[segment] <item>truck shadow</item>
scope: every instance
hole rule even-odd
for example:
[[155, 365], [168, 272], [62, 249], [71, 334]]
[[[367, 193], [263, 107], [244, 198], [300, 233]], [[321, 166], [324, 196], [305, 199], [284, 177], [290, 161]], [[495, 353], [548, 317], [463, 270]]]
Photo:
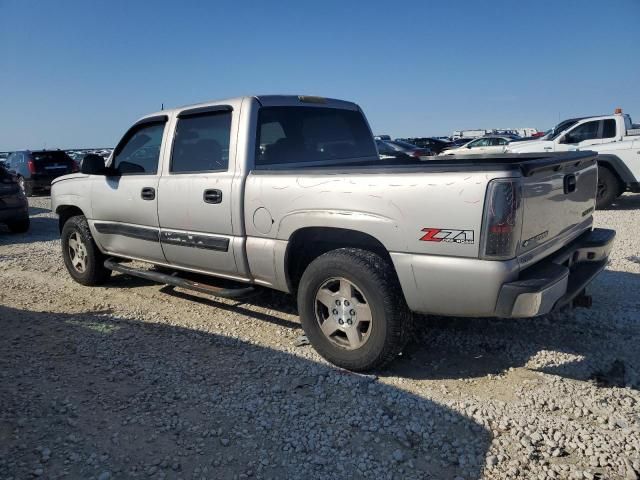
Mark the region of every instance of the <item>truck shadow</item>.
[[294, 355], [204, 331], [114, 317], [104, 312], [69, 314], [36, 312], [0, 306], [0, 369], [3, 378], [0, 393], [0, 477], [29, 478], [47, 446], [51, 458], [40, 466], [45, 477], [95, 478], [106, 470], [118, 479], [159, 474], [189, 478], [242, 478], [246, 475], [262, 478], [300, 478], [302, 465], [304, 478], [362, 478], [362, 470], [407, 478], [477, 478], [482, 475], [484, 459], [491, 442], [490, 432], [473, 420], [445, 406], [366, 377], [354, 375]]
[[[503, 375], [512, 368], [524, 367], [582, 381], [593, 381], [601, 385], [631, 386], [640, 389], [640, 347], [634, 339], [640, 332], [640, 326], [628, 313], [634, 311], [637, 293], [640, 289], [640, 274], [605, 270], [596, 280], [590, 290], [594, 296], [594, 306], [591, 310], [576, 309], [531, 319], [463, 318], [417, 316], [414, 336], [401, 357], [384, 370], [377, 373], [383, 376], [393, 376], [429, 380], [485, 377], [489, 375]], [[286, 328], [300, 329], [294, 296], [267, 289], [259, 289], [256, 296], [237, 302], [221, 300], [167, 287], [159, 287], [160, 291], [175, 298], [237, 313]], [[107, 285], [116, 288], [128, 288], [154, 284], [145, 280], [117, 274]], [[619, 306], [621, 319], [612, 322], [611, 317]]]
[[390, 366], [386, 374], [419, 379], [438, 379], [471, 378], [505, 374], [511, 368], [522, 367], [576, 380], [593, 382], [601, 386], [627, 386], [640, 390], [640, 346], [637, 341], [640, 330], [637, 313], [637, 293], [640, 289], [640, 274], [605, 270], [593, 284], [594, 306], [590, 311], [581, 309], [557, 313], [533, 319], [475, 319], [435, 317], [418, 319], [416, 335], [403, 357]]

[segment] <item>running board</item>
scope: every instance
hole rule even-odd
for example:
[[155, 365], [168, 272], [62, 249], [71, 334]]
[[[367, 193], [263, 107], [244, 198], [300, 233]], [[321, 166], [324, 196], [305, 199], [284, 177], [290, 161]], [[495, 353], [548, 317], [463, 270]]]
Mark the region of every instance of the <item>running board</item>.
[[255, 288], [251, 286], [235, 288], [222, 288], [189, 280], [173, 275], [142, 269], [125, 266], [109, 258], [104, 263], [105, 268], [117, 272], [150, 280], [159, 283], [196, 291], [210, 295], [232, 299], [240, 299], [248, 297], [256, 292]]

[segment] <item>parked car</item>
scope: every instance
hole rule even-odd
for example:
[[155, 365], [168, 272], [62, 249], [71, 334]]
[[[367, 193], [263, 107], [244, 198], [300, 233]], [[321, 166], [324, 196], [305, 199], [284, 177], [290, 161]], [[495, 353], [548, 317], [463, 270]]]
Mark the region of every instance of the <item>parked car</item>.
[[[301, 323], [311, 344], [324, 358], [344, 368], [366, 371], [398, 357], [409, 335], [413, 313], [476, 317], [535, 317], [578, 301], [588, 303], [583, 290], [607, 263], [615, 231], [592, 228], [597, 170], [595, 155], [589, 152], [526, 155], [478, 161], [474, 158], [381, 160], [368, 124], [360, 108], [354, 103], [326, 98], [298, 96], [250, 96], [161, 111], [139, 119], [123, 136], [106, 166], [100, 157], [87, 156], [81, 173], [58, 177], [52, 185], [52, 209], [59, 217], [63, 261], [71, 277], [85, 286], [105, 283], [112, 270], [210, 294], [238, 299], [260, 285], [296, 295]], [[220, 277], [240, 282], [237, 287], [223, 289], [207, 284], [202, 275]], [[126, 258], [175, 270], [175, 274], [129, 265]], [[189, 275], [200, 274], [196, 282]]]
[[15, 175], [20, 186], [27, 196], [31, 196], [35, 191], [50, 191], [52, 180], [62, 175], [79, 171], [78, 163], [69, 157], [64, 151], [58, 150], [45, 150], [35, 151], [25, 150], [11, 153], [8, 158], [7, 163], [7, 168], [11, 173]]
[[630, 116], [620, 111], [611, 115], [607, 115], [569, 119], [562, 122], [541, 140], [515, 143], [509, 146], [509, 151], [513, 153], [575, 151], [590, 150], [598, 153], [599, 174], [597, 200], [597, 208], [607, 208], [625, 191], [640, 192], [640, 129], [635, 128]]
[[451, 148], [443, 151], [440, 155], [478, 155], [504, 153], [512, 137], [502, 135], [500, 136], [493, 136], [493, 135], [475, 139], [463, 145], [456, 148]]
[[423, 148], [429, 149], [432, 153], [434, 155], [438, 154], [443, 151], [443, 150], [452, 146], [451, 142], [440, 139], [433, 138], [427, 137], [417, 137], [419, 138], [395, 139], [399, 141], [404, 141], [414, 145], [418, 147]]
[[474, 138], [468, 137], [464, 137], [460, 138], [454, 139], [450, 142], [450, 145], [446, 147], [441, 151], [444, 151], [450, 149], [459, 147], [464, 145], [475, 139], [475, 136]]
[[425, 159], [433, 155], [430, 149], [422, 148], [404, 141], [392, 140], [376, 140], [376, 145], [381, 156], [398, 156], [398, 154], [406, 155], [412, 157]]
[[0, 166], [5, 166], [6, 164], [7, 158], [9, 154], [8, 152], [0, 152]]
[[18, 233], [26, 232], [29, 228], [30, 221], [28, 211], [28, 203], [26, 197], [18, 184], [16, 177], [9, 172], [6, 168], [0, 165], [0, 223], [6, 224], [11, 232]]

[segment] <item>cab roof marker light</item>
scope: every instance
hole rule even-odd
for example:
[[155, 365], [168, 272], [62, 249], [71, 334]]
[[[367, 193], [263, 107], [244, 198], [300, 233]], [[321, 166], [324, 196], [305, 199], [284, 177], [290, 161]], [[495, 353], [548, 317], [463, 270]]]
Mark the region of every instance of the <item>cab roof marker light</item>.
[[327, 102], [326, 98], [317, 96], [306, 96], [300, 95], [302, 96], [298, 96], [299, 101], [305, 103], [310, 103], [323, 104], [327, 103]]

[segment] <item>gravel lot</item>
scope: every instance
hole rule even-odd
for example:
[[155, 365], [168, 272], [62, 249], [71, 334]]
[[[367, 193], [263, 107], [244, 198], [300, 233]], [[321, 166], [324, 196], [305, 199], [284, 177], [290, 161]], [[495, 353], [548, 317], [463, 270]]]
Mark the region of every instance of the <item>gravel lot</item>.
[[32, 229], [27, 235], [12, 235], [0, 229], [0, 479], [59, 478], [107, 479], [112, 478], [301, 478], [436, 478], [592, 478], [637, 479], [640, 465], [640, 195], [625, 195], [614, 209], [596, 213], [596, 223], [619, 231], [612, 262], [591, 288], [594, 308], [529, 320], [421, 318], [415, 340], [391, 367], [375, 376], [354, 375], [331, 367], [308, 346], [294, 346], [301, 332], [291, 297], [267, 291], [245, 303], [197, 296], [117, 274], [105, 288], [87, 288], [72, 282], [61, 260], [56, 218], [49, 210], [49, 197], [31, 198]]

